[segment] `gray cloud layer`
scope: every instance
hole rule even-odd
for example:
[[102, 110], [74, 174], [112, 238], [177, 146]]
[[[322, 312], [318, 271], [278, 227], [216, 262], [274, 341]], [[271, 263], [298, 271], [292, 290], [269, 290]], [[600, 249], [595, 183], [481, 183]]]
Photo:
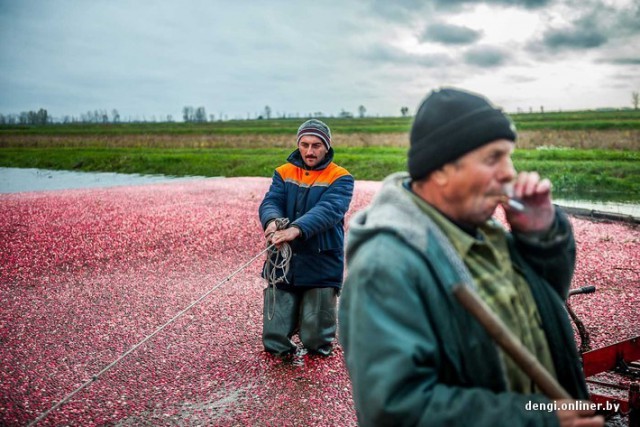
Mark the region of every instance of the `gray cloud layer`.
[[[206, 106], [209, 113], [230, 118], [254, 116], [269, 104], [275, 113], [307, 114], [319, 111], [335, 114], [342, 109], [354, 111], [363, 102], [371, 114], [398, 114], [401, 106], [415, 106], [429, 88], [442, 84], [479, 85], [483, 88], [491, 82], [492, 90], [507, 101], [515, 96], [509, 86], [516, 83], [523, 93], [530, 87], [530, 94], [556, 101], [558, 89], [545, 91], [538, 69], [543, 66], [560, 75], [573, 63], [594, 75], [590, 91], [575, 87], [575, 78], [566, 80], [577, 94], [609, 91], [592, 99], [569, 99], [575, 105], [591, 105], [604, 99], [624, 106], [631, 91], [639, 88], [640, 5], [634, 0], [613, 7], [599, 0], [468, 0], [328, 1], [320, 3], [294, 3], [284, 0], [273, 0], [268, 4], [194, 0], [179, 3], [168, 0], [157, 0], [151, 5], [133, 1], [25, 0], [18, 2], [0, 2], [0, 94], [0, 113], [6, 114], [45, 107], [55, 115], [77, 115], [91, 109], [120, 109], [123, 114], [179, 118], [182, 105]], [[463, 25], [456, 19], [464, 13], [471, 13], [479, 4], [499, 12], [529, 13], [538, 17], [538, 30], [526, 41], [507, 37], [501, 43], [486, 38], [494, 23], [479, 26]], [[401, 41], [414, 40], [413, 49]], [[513, 99], [514, 106], [525, 101]]]

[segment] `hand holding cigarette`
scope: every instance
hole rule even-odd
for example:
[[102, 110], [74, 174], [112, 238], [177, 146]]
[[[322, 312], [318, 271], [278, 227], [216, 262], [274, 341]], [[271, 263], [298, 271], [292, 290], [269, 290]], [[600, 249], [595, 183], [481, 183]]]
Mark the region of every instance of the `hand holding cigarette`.
[[520, 172], [514, 181], [508, 184], [503, 187], [505, 195], [503, 203], [508, 221], [511, 225], [513, 230], [522, 233], [534, 233], [543, 232], [549, 229], [553, 223], [555, 216], [555, 207], [552, 203], [551, 198], [551, 193], [552, 185], [548, 179], [541, 179], [537, 172]]

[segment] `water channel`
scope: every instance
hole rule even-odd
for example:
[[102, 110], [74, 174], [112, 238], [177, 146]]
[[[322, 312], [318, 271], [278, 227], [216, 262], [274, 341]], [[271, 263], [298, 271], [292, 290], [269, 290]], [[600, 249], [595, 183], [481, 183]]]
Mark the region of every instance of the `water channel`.
[[0, 167], [0, 193], [12, 193], [36, 191], [44, 191], [89, 188], [102, 188], [118, 186], [139, 185], [177, 181], [185, 181], [206, 178], [197, 176], [181, 177], [158, 175], [125, 174], [119, 173], [62, 171], [30, 168], [8, 168]]
[[[198, 176], [179, 177], [160, 175], [151, 175], [129, 174], [97, 172], [57, 171], [52, 170], [23, 168], [0, 168], [0, 193], [11, 193], [35, 191], [44, 191], [89, 188], [100, 188], [130, 185], [138, 185], [177, 181], [184, 181], [200, 179], [212, 179]], [[604, 202], [584, 200], [576, 200], [554, 199], [554, 202], [563, 207], [609, 213], [640, 218], [640, 204], [612, 202]]]

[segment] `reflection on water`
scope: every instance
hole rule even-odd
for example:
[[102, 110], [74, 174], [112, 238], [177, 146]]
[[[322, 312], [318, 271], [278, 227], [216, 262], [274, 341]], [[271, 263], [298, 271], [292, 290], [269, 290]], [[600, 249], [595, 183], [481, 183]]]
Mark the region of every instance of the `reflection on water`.
[[34, 191], [42, 191], [106, 187], [133, 185], [139, 185], [172, 181], [201, 179], [206, 177], [176, 177], [160, 175], [123, 174], [117, 173], [91, 172], [59, 171], [29, 168], [0, 168], [0, 193], [12, 193]]

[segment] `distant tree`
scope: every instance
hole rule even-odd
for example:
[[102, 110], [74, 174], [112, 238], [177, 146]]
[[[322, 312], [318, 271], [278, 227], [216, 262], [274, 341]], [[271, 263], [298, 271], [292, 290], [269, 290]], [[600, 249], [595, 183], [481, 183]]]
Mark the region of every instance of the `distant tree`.
[[[17, 120], [19, 124], [26, 125], [45, 125], [50, 122], [50, 118], [46, 109], [41, 108], [37, 111], [32, 110], [19, 113]], [[2, 119], [6, 124], [11, 124], [10, 116]]]
[[117, 109], [113, 109], [111, 113], [112, 113], [112, 122], [115, 123], [119, 123], [120, 121], [120, 115]]
[[267, 105], [264, 109], [264, 115], [267, 120], [271, 118], [271, 114], [272, 112], [271, 107]]
[[640, 101], [640, 93], [636, 91], [635, 90], [632, 94], [632, 103], [635, 110], [639, 110], [638, 109]]
[[108, 122], [108, 116], [106, 111], [92, 110], [94, 111], [87, 111], [87, 113], [81, 115], [80, 121], [84, 123], [99, 123], [103, 122], [104, 123]]
[[339, 115], [340, 118], [353, 118], [353, 114], [350, 112], [346, 111], [343, 109], [342, 109]]
[[360, 105], [358, 108], [359, 117], [362, 118], [364, 118], [367, 110], [366, 109], [363, 105]]
[[406, 117], [408, 115], [409, 109], [408, 107], [404, 106], [400, 109], [402, 117]]
[[36, 114], [37, 125], [38, 124], [44, 125], [49, 122], [50, 118], [46, 109], [44, 109], [40, 108]]
[[183, 118], [184, 122], [193, 122], [195, 117], [195, 112], [193, 107], [191, 106], [184, 106], [182, 112], [183, 110]]
[[215, 120], [215, 116], [214, 114], [210, 114], [209, 116], [209, 120], [210, 122], [214, 122]]
[[19, 117], [14, 114], [9, 114], [5, 116], [2, 116], [2, 122], [0, 123], [4, 124], [13, 125], [17, 123], [18, 118]]
[[197, 108], [195, 112], [194, 121], [200, 123], [205, 122], [207, 121], [207, 117], [205, 108], [201, 106]]

